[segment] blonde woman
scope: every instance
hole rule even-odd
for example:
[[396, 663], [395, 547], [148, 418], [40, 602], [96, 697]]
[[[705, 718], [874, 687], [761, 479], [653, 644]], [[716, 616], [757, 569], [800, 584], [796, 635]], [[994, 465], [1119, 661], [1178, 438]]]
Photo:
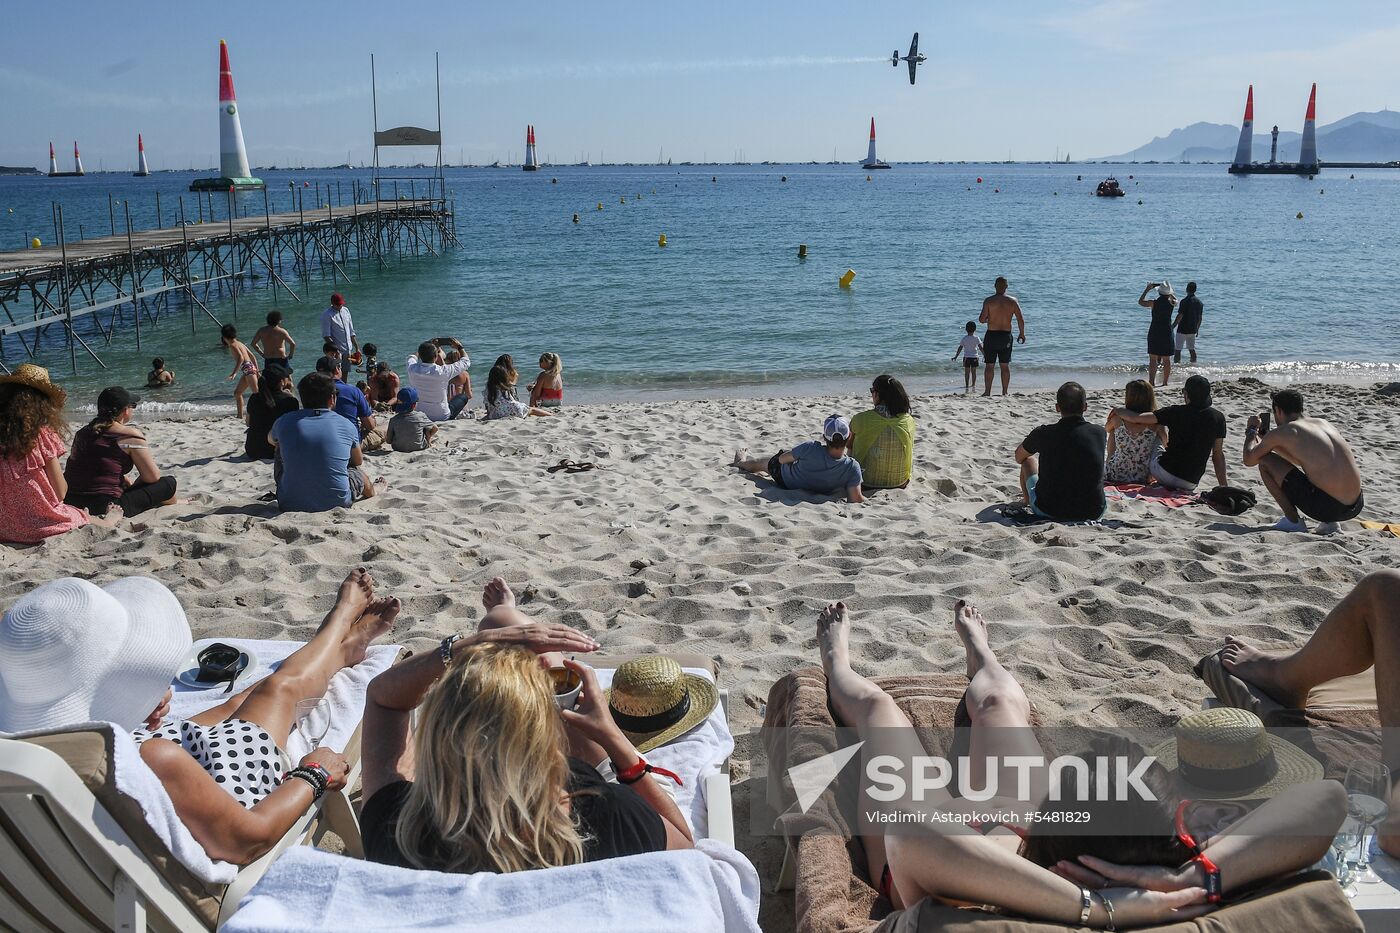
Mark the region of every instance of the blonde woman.
[[[362, 831], [367, 859], [403, 867], [464, 873], [523, 871], [694, 845], [687, 824], [667, 790], [646, 775], [650, 767], [614, 723], [592, 669], [568, 659], [561, 662], [584, 679], [577, 708], [561, 712], [555, 702], [553, 684], [540, 655], [549, 652], [591, 652], [599, 646], [592, 638], [566, 625], [534, 622], [516, 608], [514, 594], [498, 577], [488, 584], [482, 600], [487, 612], [477, 633], [445, 638], [437, 651], [423, 652], [377, 677], [370, 686], [364, 721]], [[623, 784], [604, 781], [595, 766], [607, 757]], [[416, 733], [410, 738], [410, 715], [418, 709]]]
[[562, 384], [562, 360], [557, 353], [546, 352], [541, 355], [539, 362], [541, 373], [530, 387], [530, 405], [534, 407], [547, 408], [558, 408], [562, 406], [563, 393]]

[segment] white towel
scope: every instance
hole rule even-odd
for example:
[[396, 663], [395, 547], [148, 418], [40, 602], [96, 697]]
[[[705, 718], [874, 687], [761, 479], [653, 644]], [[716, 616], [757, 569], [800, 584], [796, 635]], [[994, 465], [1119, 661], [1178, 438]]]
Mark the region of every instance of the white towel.
[[299, 933], [309, 929], [397, 931], [433, 929], [463, 931], [566, 931], [570, 933], [648, 933], [683, 930], [693, 933], [760, 932], [757, 922], [759, 889], [757, 873], [744, 856], [733, 849], [706, 841], [696, 850], [651, 853], [552, 869], [504, 874], [486, 872], [468, 875], [411, 870], [355, 860], [304, 847], [287, 850], [255, 885], [222, 930], [232, 933]]
[[[238, 868], [231, 863], [212, 860], [177, 815], [167, 791], [145, 763], [131, 734], [113, 723], [86, 723], [31, 734], [101, 730], [109, 731], [113, 734], [114, 778], [116, 789], [138, 803], [149, 825], [171, 854], [196, 877], [209, 884], [226, 885], [234, 881]], [[355, 667], [340, 671], [333, 677], [327, 695], [332, 698], [332, 725], [324, 744], [341, 750], [362, 719], [365, 694], [369, 681], [392, 664], [400, 649], [396, 646], [372, 646], [365, 661]], [[226, 643], [253, 648], [263, 664], [245, 683], [250, 684], [268, 675], [283, 659], [303, 643], [225, 639]], [[226, 700], [220, 690], [191, 690], [176, 684], [171, 715], [185, 719]], [[286, 749], [295, 762], [311, 750], [294, 731]]]
[[[666, 745], [646, 753], [647, 760], [654, 765], [676, 772], [685, 784], [675, 788], [669, 780], [662, 780], [673, 793], [679, 808], [686, 817], [696, 838], [708, 836], [707, 808], [703, 788], [705, 777], [718, 771], [734, 750], [735, 744], [721, 705], [717, 704], [707, 719], [689, 732]], [[597, 670], [600, 687], [609, 688], [614, 670]], [[709, 670], [686, 668], [686, 672], [714, 679]]]

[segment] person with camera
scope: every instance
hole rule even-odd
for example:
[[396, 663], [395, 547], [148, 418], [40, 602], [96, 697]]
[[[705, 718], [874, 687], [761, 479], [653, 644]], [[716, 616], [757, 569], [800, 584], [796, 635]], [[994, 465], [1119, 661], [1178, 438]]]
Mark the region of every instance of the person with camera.
[[[1160, 283], [1148, 283], [1138, 301], [1139, 306], [1152, 310], [1152, 318], [1148, 333], [1149, 375], [1148, 383], [1155, 386], [1157, 370], [1161, 368], [1163, 375], [1161, 386], [1165, 386], [1169, 379], [1175, 348], [1173, 321], [1177, 303], [1177, 298], [1169, 282], [1164, 281]], [[1157, 298], [1149, 300], [1147, 296], [1153, 289], [1157, 289]]]
[[[1258, 467], [1261, 478], [1285, 515], [1274, 527], [1281, 531], [1308, 532], [1304, 514], [1319, 522], [1315, 532], [1326, 535], [1338, 532], [1339, 522], [1357, 517], [1364, 507], [1361, 479], [1351, 449], [1334, 426], [1322, 418], [1305, 415], [1303, 394], [1291, 388], [1272, 395], [1272, 411], [1249, 417], [1243, 449], [1243, 464]], [[1270, 417], [1278, 426], [1270, 431]]]

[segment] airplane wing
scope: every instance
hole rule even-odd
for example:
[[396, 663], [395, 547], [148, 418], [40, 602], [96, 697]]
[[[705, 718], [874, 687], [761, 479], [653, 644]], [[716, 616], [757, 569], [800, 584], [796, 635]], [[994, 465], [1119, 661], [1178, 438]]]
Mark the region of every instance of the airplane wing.
[[917, 60], [913, 58], [908, 59], [909, 77], [911, 87], [915, 84], [917, 64]]
[[913, 59], [917, 57], [918, 39], [918, 32], [914, 33], [909, 52], [909, 58]]
[[909, 76], [911, 87], [915, 84], [918, 59], [917, 46], [918, 48], [918, 33], [916, 32], [913, 36], [907, 60], [908, 62]]

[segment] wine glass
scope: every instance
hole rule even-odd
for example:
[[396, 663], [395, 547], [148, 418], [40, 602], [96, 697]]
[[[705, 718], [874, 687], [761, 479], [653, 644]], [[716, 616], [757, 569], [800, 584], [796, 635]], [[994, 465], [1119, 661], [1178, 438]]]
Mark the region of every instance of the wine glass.
[[1386, 816], [1390, 791], [1390, 771], [1385, 765], [1369, 760], [1355, 761], [1348, 769], [1343, 783], [1348, 795], [1348, 814], [1360, 824], [1360, 837], [1357, 880], [1363, 883], [1375, 883], [1381, 880], [1371, 867], [1367, 831], [1378, 824]]
[[309, 751], [319, 747], [329, 730], [330, 724], [330, 703], [326, 697], [299, 700], [295, 705], [296, 727], [306, 741]]
[[1358, 893], [1355, 883], [1355, 873], [1351, 855], [1359, 841], [1359, 824], [1347, 817], [1343, 822], [1331, 844], [1330, 850], [1335, 862], [1337, 879], [1344, 895], [1354, 899]]

